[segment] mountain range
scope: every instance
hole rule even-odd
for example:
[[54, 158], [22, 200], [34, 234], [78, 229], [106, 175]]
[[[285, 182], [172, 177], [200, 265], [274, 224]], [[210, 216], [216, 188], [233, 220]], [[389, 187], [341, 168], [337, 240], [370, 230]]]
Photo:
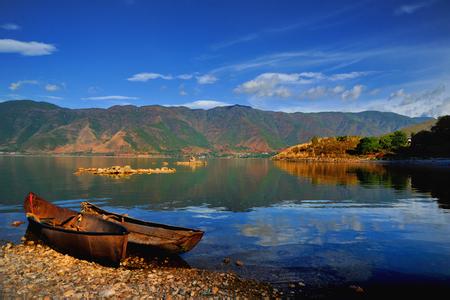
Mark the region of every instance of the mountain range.
[[183, 107], [168, 107], [156, 105], [138, 107], [130, 105], [122, 106], [115, 106], [105, 109], [96, 108], [80, 109], [63, 108], [53, 104], [28, 100], [17, 100], [0, 103], [0, 151], [7, 152], [41, 153], [116, 154], [164, 154], [213, 152], [218, 153], [253, 152], [273, 152], [288, 146], [308, 141], [314, 136], [366, 135], [381, 135], [408, 126], [424, 122], [431, 119], [426, 117], [414, 118], [388, 112], [368, 111], [356, 113], [337, 112], [304, 113], [298, 112], [292, 113], [265, 111], [241, 105], [218, 107], [206, 110]]

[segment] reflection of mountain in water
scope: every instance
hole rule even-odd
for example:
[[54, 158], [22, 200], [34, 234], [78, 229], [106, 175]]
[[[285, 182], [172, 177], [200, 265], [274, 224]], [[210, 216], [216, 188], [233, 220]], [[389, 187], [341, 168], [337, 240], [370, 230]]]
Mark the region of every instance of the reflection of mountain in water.
[[313, 184], [357, 185], [369, 188], [374, 187], [385, 187], [399, 191], [410, 190], [421, 193], [430, 193], [432, 197], [436, 197], [441, 208], [450, 208], [450, 192], [447, 186], [450, 181], [450, 169], [442, 167], [408, 166], [393, 164], [369, 163], [336, 163], [298, 162], [275, 161], [274, 165], [292, 175], [308, 179]]
[[351, 185], [357, 185], [360, 183], [359, 174], [383, 173], [385, 171], [382, 165], [370, 163], [329, 163], [307, 162], [274, 161], [275, 166], [293, 175], [308, 178], [312, 184], [328, 184]]
[[[0, 157], [0, 204], [21, 204], [26, 193], [32, 190], [50, 200], [104, 198], [113, 206], [131, 207], [138, 206], [154, 210], [183, 208], [189, 206], [200, 206], [219, 207], [234, 211], [245, 211], [255, 207], [263, 207], [272, 206], [287, 201], [299, 204], [327, 200], [329, 204], [340, 203], [354, 203], [360, 205], [391, 205], [401, 199], [406, 199], [418, 196], [414, 192], [429, 193], [438, 198], [442, 208], [447, 206], [449, 196], [445, 185], [449, 181], [449, 171], [437, 169], [409, 168], [402, 166], [392, 166], [375, 163], [316, 163], [273, 161], [265, 159], [222, 159], [210, 160], [207, 166], [194, 170], [187, 167], [178, 166], [175, 174], [136, 175], [127, 179], [114, 179], [89, 175], [75, 176], [72, 172], [79, 167], [104, 167], [114, 165], [130, 165], [134, 168], [153, 168], [161, 166], [162, 160], [139, 158], [71, 157]], [[169, 160], [169, 166], [174, 165]]]

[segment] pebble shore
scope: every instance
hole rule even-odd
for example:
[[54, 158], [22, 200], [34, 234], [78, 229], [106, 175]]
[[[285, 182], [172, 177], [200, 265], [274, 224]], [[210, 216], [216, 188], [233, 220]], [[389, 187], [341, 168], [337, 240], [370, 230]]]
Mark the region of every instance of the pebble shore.
[[117, 268], [108, 267], [59, 253], [45, 245], [31, 241], [27, 241], [22, 244], [15, 245], [10, 242], [0, 248], [0, 298], [29, 298], [50, 299], [71, 298], [75, 299], [88, 298], [110, 298], [163, 299], [197, 299], [201, 298], [216, 299], [272, 299], [278, 297], [277, 293], [270, 285], [240, 278], [232, 273], [211, 272], [203, 270], [187, 268], [158, 267], [141, 264], [142, 258], [128, 258]]

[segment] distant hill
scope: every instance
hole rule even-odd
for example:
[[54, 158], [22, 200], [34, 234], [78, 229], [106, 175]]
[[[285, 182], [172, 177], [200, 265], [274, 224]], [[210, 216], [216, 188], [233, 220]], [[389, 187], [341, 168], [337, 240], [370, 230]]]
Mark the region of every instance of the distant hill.
[[366, 135], [379, 135], [426, 121], [430, 118], [411, 118], [393, 113], [372, 111], [356, 113], [331, 112], [313, 113], [288, 113], [264, 111], [245, 106], [237, 105], [213, 108], [208, 110], [192, 109], [184, 107], [144, 106], [114, 106], [107, 109], [70, 109], [43, 102], [37, 102], [29, 100], [0, 102], [0, 151], [15, 151], [33, 153], [138, 153], [157, 154], [215, 152], [271, 152], [296, 144], [308, 141], [314, 136]]
[[422, 123], [415, 124], [399, 129], [404, 132], [409, 136], [411, 136], [411, 134], [414, 134], [424, 130], [428, 131], [436, 124], [437, 120], [438, 119], [429, 119]]

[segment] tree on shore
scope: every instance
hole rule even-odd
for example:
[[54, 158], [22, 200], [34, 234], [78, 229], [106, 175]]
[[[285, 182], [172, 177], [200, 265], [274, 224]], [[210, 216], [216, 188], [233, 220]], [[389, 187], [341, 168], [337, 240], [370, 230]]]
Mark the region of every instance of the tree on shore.
[[406, 147], [408, 143], [408, 139], [405, 133], [401, 131], [394, 131], [396, 132], [379, 137], [381, 138], [373, 137], [366, 137], [362, 138], [357, 146], [356, 151], [359, 154], [366, 154], [377, 153], [382, 151], [387, 152], [394, 152]]
[[410, 155], [427, 156], [431, 156], [435, 157], [439, 156], [446, 157], [450, 157], [450, 116], [448, 115], [439, 118], [436, 124], [432, 127], [430, 131], [421, 131], [413, 135], [412, 136], [410, 152]]

